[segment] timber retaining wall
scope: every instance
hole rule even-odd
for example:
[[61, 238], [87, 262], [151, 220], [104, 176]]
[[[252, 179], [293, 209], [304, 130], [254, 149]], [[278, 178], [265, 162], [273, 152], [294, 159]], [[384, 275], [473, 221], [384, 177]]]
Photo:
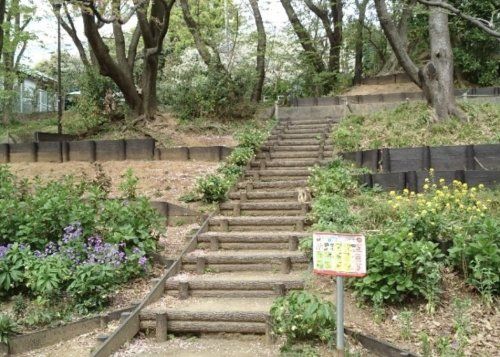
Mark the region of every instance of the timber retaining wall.
[[123, 140], [83, 141], [46, 141], [15, 144], [0, 144], [0, 163], [39, 162], [55, 162], [78, 161], [90, 162], [99, 161], [147, 160], [173, 160], [184, 161], [188, 160], [205, 161], [222, 161], [231, 153], [232, 148], [223, 146], [197, 147], [156, 148], [156, 142], [152, 139], [129, 139]]

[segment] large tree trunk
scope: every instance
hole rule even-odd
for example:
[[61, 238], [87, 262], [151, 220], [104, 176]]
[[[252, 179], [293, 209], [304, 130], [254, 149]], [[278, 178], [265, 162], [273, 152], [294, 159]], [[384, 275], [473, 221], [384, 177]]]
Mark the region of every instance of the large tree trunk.
[[365, 20], [366, 12], [366, 8], [369, 0], [363, 0], [360, 4], [359, 0], [356, 0], [356, 6], [359, 13], [357, 23], [356, 35], [355, 52], [355, 60], [354, 75], [353, 84], [361, 84], [363, 72], [363, 54], [364, 32]]
[[3, 48], [4, 38], [4, 33], [3, 26], [5, 17], [6, 7], [6, 0], [0, 0], [0, 59], [1, 61]]
[[445, 120], [452, 114], [464, 119], [465, 115], [458, 107], [454, 96], [453, 75], [453, 56], [450, 39], [448, 24], [448, 15], [443, 11], [437, 7], [430, 7], [429, 22], [430, 45], [431, 51], [431, 61], [422, 68], [418, 68], [411, 59], [405, 47], [404, 41], [398, 33], [397, 29], [389, 14], [384, 0], [375, 0], [375, 5], [379, 19], [384, 32], [400, 64], [411, 79], [424, 91], [428, 104], [434, 108], [437, 120]]
[[331, 10], [333, 21], [333, 38], [330, 44], [330, 53], [329, 68], [331, 72], [338, 73], [340, 72], [340, 56], [343, 38], [343, 0], [331, 0]]
[[453, 55], [451, 45], [448, 22], [448, 14], [443, 10], [437, 7], [430, 7], [429, 22], [429, 28], [431, 59], [419, 72], [419, 76], [420, 82], [428, 103], [434, 108], [438, 119], [445, 119], [452, 115], [463, 118], [464, 114], [457, 106], [454, 93], [453, 70]]
[[256, 69], [256, 82], [253, 89], [251, 100], [254, 102], [260, 102], [262, 95], [265, 77], [265, 68], [266, 48], [267, 42], [266, 37], [266, 33], [262, 18], [258, 4], [258, 0], [249, 0], [251, 5], [254, 16], [257, 29], [258, 36], [257, 51], [256, 62], [257, 60]]

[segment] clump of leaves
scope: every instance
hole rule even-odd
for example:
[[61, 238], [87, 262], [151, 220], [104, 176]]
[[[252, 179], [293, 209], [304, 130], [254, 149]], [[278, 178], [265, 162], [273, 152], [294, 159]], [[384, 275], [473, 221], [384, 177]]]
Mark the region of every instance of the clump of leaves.
[[330, 302], [325, 301], [313, 294], [306, 291], [294, 292], [286, 296], [276, 299], [273, 304], [270, 311], [274, 333], [286, 337], [286, 345], [291, 345], [297, 342], [318, 340], [324, 342], [332, 342], [336, 328], [334, 305]]
[[16, 332], [16, 325], [15, 323], [8, 315], [4, 314], [0, 314], [0, 343], [2, 343], [7, 344], [8, 342], [9, 336], [10, 336]]
[[137, 198], [137, 188], [139, 180], [134, 174], [133, 170], [129, 167], [126, 172], [121, 176], [122, 180], [122, 181], [119, 186], [119, 188], [122, 194], [122, 197], [128, 199], [133, 199]]
[[229, 180], [225, 177], [221, 175], [214, 174], [199, 178], [196, 183], [196, 189], [202, 197], [202, 200], [208, 203], [221, 202], [225, 200], [227, 196], [228, 191], [232, 184], [232, 180]]
[[[367, 263], [367, 276], [361, 279], [356, 279], [351, 282], [357, 295], [363, 299], [375, 303], [396, 303], [404, 301], [409, 298], [425, 298], [429, 293], [429, 289], [433, 290], [434, 295], [439, 295], [440, 285], [434, 281], [434, 276], [441, 277], [441, 262], [444, 257], [437, 244], [432, 242], [412, 239], [406, 231], [400, 232], [383, 232], [372, 236], [367, 239], [367, 250], [368, 254]], [[431, 276], [434, 284], [429, 286]]]

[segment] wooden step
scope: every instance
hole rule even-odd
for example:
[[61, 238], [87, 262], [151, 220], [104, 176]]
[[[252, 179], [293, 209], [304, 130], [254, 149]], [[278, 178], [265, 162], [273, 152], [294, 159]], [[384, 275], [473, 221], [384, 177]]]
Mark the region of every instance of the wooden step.
[[214, 251], [196, 250], [185, 255], [182, 259], [182, 269], [186, 272], [194, 272], [201, 274], [208, 272], [227, 272], [250, 271], [257, 271], [280, 272], [283, 274], [288, 274], [292, 271], [303, 270], [307, 268], [309, 261], [305, 254], [299, 251], [275, 250], [260, 250], [240, 251], [234, 250], [226, 251], [222, 250]]
[[309, 159], [296, 160], [288, 159], [277, 159], [265, 160], [262, 165], [262, 159], [255, 159], [250, 163], [252, 167], [261, 167], [264, 164], [267, 169], [267, 167], [271, 168], [282, 167], [295, 168], [299, 169], [305, 167], [311, 167], [317, 165], [321, 165], [326, 164], [331, 160], [321, 160], [313, 158]]
[[235, 217], [227, 216], [215, 216], [210, 219], [209, 224], [210, 230], [226, 232], [229, 231], [286, 231], [303, 231], [304, 227], [305, 216], [233, 216]]
[[268, 201], [275, 202], [283, 200], [296, 200], [298, 196], [298, 190], [274, 190], [272, 191], [251, 191], [247, 192], [237, 191], [230, 192], [228, 197], [232, 200], [240, 200], [243, 202], [248, 200], [253, 201]]
[[[319, 152], [313, 151], [307, 151], [303, 152], [295, 151], [275, 151], [270, 153], [270, 159], [274, 160], [277, 159], [299, 159], [308, 158], [319, 159]], [[324, 150], [324, 157], [333, 157], [333, 152], [330, 150]], [[266, 155], [263, 153], [258, 153], [256, 156], [257, 159], [265, 159]]]
[[180, 306], [170, 307], [145, 308], [140, 314], [140, 329], [156, 329], [157, 315], [166, 316], [166, 331], [174, 333], [243, 333], [262, 334], [266, 333], [266, 323], [273, 300], [272, 298], [218, 298], [214, 299], [208, 298], [199, 299], [195, 298], [191, 298], [186, 300], [182, 300]]
[[220, 204], [220, 212], [222, 215], [233, 216], [263, 216], [267, 215], [276, 216], [284, 216], [303, 215], [307, 214], [309, 208], [307, 204], [301, 204], [296, 201], [290, 201], [286, 202], [227, 202]]
[[270, 189], [274, 190], [278, 188], [291, 188], [306, 187], [308, 182], [307, 180], [303, 179], [299, 179], [295, 178], [297, 179], [282, 181], [263, 181], [251, 179], [250, 180], [242, 181], [237, 184], [237, 188], [241, 189], [245, 189], [249, 192], [256, 189], [258, 190], [261, 189], [261, 190]]
[[213, 251], [220, 250], [284, 250], [297, 251], [300, 240], [311, 235], [309, 233], [301, 232], [208, 232], [201, 235], [198, 240], [198, 247], [202, 249], [209, 249]]
[[195, 275], [183, 274], [174, 277], [167, 280], [165, 287], [167, 295], [175, 296], [182, 299], [186, 299], [190, 297], [230, 298], [251, 297], [266, 297], [281, 296], [289, 291], [303, 289], [304, 285], [304, 281], [303, 274], [295, 272], [290, 274], [268, 273], [264, 272], [257, 275], [253, 273], [243, 272], [230, 272], [226, 273]]

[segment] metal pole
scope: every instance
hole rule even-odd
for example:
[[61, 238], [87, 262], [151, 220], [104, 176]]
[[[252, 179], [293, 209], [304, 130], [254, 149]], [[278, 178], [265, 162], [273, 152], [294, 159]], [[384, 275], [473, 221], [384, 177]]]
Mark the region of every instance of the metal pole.
[[344, 278], [340, 276], [337, 276], [336, 281], [337, 287], [336, 291], [337, 319], [337, 341], [336, 345], [337, 345], [338, 356], [344, 356], [344, 351], [345, 347], [344, 340]]
[[62, 134], [62, 116], [63, 112], [62, 93], [62, 87], [61, 64], [61, 17], [60, 12], [61, 6], [57, 7], [58, 30], [58, 107], [57, 124], [58, 130], [58, 134]]

